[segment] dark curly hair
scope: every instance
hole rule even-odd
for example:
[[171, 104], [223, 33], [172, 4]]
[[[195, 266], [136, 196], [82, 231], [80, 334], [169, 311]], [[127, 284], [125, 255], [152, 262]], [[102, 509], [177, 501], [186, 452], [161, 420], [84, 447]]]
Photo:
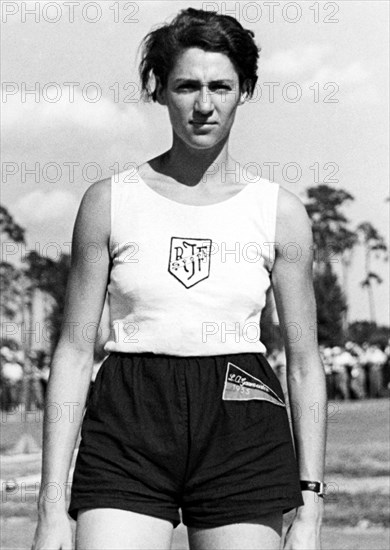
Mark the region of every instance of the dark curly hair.
[[142, 49], [142, 56], [139, 68], [139, 72], [141, 83], [141, 97], [148, 102], [151, 98], [155, 103], [157, 101], [156, 87], [151, 91], [150, 82], [151, 76], [158, 77], [163, 87], [166, 87], [169, 74], [173, 68], [178, 56], [187, 48], [197, 47], [206, 51], [223, 53], [227, 55], [236, 69], [239, 79], [240, 90], [242, 91], [244, 82], [247, 81], [247, 90], [250, 98], [252, 97], [257, 80], [257, 63], [261, 49], [254, 41], [254, 32], [248, 29], [244, 29], [235, 18], [225, 15], [221, 15], [214, 11], [207, 11], [188, 8], [180, 11], [170, 23], [166, 23], [147, 34], [140, 45]]

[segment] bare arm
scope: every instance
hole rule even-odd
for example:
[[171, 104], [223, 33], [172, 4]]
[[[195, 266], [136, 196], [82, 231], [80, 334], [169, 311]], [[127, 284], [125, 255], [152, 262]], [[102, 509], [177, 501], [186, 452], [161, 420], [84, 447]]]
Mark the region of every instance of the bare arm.
[[[300, 479], [323, 481], [326, 437], [326, 409], [327, 403], [325, 375], [318, 348], [316, 325], [316, 305], [312, 277], [312, 264], [313, 260], [311, 224], [304, 206], [298, 197], [280, 187], [276, 233], [276, 256], [272, 274], [272, 284], [281, 328], [285, 344], [287, 364], [287, 384], [292, 413], [293, 430], [300, 475]], [[313, 492], [303, 491], [305, 505], [298, 509], [298, 519], [308, 519], [317, 526], [321, 522], [323, 511], [323, 501]]]
[[43, 443], [42, 481], [38, 504], [39, 516], [44, 517], [66, 514], [65, 492], [74, 448], [81, 423], [92, 373], [94, 342], [101, 317], [109, 274], [109, 253], [108, 244], [110, 229], [110, 180], [102, 180], [89, 187], [83, 197], [76, 219], [73, 233], [71, 265], [66, 294], [64, 317], [59, 341], [53, 356], [46, 398], [44, 418]]

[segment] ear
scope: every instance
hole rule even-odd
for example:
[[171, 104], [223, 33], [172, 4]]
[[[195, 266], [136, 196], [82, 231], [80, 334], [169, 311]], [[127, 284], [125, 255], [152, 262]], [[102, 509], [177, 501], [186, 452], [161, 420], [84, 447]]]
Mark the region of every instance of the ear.
[[159, 104], [162, 105], [166, 105], [166, 99], [165, 90], [161, 83], [160, 79], [157, 75], [156, 78], [156, 98]]
[[247, 79], [243, 84], [242, 90], [240, 93], [240, 98], [238, 104], [239, 105], [241, 105], [245, 103], [249, 98], [249, 94], [248, 87], [249, 83]]

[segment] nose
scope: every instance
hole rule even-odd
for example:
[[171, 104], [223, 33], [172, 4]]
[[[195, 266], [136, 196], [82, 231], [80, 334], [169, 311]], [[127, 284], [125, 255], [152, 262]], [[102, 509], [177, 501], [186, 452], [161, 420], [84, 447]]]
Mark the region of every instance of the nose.
[[194, 107], [197, 112], [204, 114], [206, 114], [212, 111], [214, 107], [213, 106], [212, 100], [209, 92], [207, 86], [203, 85], [200, 90], [197, 96]]

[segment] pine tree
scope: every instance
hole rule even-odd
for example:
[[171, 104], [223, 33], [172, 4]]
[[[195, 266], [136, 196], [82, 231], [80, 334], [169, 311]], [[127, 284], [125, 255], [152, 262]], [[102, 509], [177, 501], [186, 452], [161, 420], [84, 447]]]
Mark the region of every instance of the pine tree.
[[343, 331], [343, 316], [347, 306], [345, 298], [338, 281], [337, 277], [333, 272], [329, 263], [326, 263], [323, 270], [316, 273], [314, 277], [314, 288], [317, 306], [318, 340], [320, 344], [331, 346], [338, 346], [343, 345], [345, 339]]

